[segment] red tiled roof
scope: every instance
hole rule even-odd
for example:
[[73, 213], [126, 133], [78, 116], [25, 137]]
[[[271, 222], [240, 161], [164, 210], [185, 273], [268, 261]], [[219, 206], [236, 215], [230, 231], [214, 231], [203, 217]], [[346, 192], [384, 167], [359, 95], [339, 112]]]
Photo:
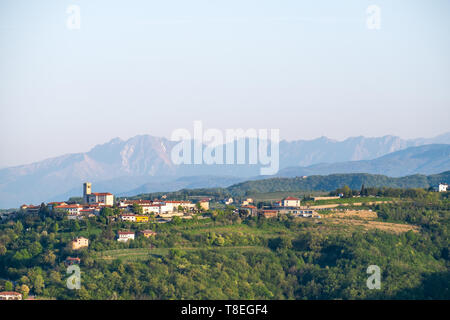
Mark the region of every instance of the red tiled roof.
[[66, 260], [67, 261], [80, 261], [80, 258], [76, 257], [75, 258], [71, 257], [67, 257]]
[[147, 233], [156, 234], [156, 232], [152, 230], [142, 230], [141, 233]]
[[7, 291], [2, 291], [4, 292], [0, 292], [0, 295], [14, 295], [18, 296], [16, 295], [21, 295], [21, 294], [17, 292]]
[[77, 237], [72, 241], [75, 241], [79, 239], [84, 239], [88, 240], [90, 239], [80, 236], [82, 237]]
[[25, 204], [20, 207], [33, 208], [31, 209], [36, 208], [40, 208], [40, 206], [36, 206], [29, 204], [31, 205], [27, 205]]
[[301, 200], [299, 198], [291, 197], [290, 196], [284, 199], [285, 200]]

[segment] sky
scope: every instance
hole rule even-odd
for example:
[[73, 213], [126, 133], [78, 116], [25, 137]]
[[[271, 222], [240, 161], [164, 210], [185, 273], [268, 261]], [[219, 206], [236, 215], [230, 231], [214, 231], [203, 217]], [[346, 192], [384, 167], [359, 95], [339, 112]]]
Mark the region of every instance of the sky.
[[[446, 0], [398, 0], [394, 1], [356, 0], [301, 1], [297, 0], [124, 0], [1, 0], [0, 6], [0, 167], [24, 164], [67, 153], [84, 152], [115, 137], [126, 139], [139, 134], [170, 137], [174, 129], [185, 128], [192, 131], [194, 120], [202, 120], [204, 128], [231, 129], [236, 128], [279, 129], [282, 140], [311, 139], [323, 136], [339, 140], [354, 136], [374, 136], [395, 135], [405, 138], [430, 137], [450, 131], [450, 2]], [[373, 4], [380, 9], [379, 29], [369, 29], [367, 8]], [[80, 29], [69, 28], [68, 23], [74, 15], [70, 8], [75, 5], [80, 10]]]

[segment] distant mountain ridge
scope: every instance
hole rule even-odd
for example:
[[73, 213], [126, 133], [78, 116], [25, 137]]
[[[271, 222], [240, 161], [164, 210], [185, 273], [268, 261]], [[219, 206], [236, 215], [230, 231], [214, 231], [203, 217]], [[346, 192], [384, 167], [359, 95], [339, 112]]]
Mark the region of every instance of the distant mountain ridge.
[[[182, 165], [178, 166], [173, 164], [170, 157], [171, 148], [177, 143], [164, 138], [147, 135], [142, 135], [125, 140], [116, 138], [104, 144], [99, 145], [84, 153], [69, 154], [26, 165], [0, 169], [0, 207], [16, 207], [23, 203], [38, 203], [45, 201], [67, 199], [67, 195], [77, 196], [81, 195], [81, 184], [85, 181], [92, 181], [94, 191], [109, 191], [119, 194], [145, 187], [168, 189], [186, 186], [224, 186], [259, 175], [259, 165]], [[325, 137], [312, 140], [280, 141], [280, 174], [286, 168], [302, 166], [312, 166], [325, 163], [368, 160], [411, 147], [438, 142], [450, 145], [450, 132], [434, 138], [406, 140], [392, 136], [374, 138], [354, 137], [339, 142]], [[429, 173], [435, 173], [447, 170], [445, 160], [439, 165], [436, 161], [436, 167]], [[217, 183], [209, 179], [203, 176], [216, 177]], [[393, 168], [389, 174], [400, 175]], [[421, 169], [416, 166], [412, 171]]]
[[351, 161], [328, 164], [318, 164], [306, 167], [291, 167], [280, 170], [277, 175], [286, 177], [310, 175], [324, 175], [336, 173], [361, 173], [382, 174], [394, 177], [406, 176], [417, 173], [430, 174], [441, 172], [450, 168], [450, 145], [446, 144], [432, 144], [417, 147], [413, 147], [388, 154], [372, 160]]

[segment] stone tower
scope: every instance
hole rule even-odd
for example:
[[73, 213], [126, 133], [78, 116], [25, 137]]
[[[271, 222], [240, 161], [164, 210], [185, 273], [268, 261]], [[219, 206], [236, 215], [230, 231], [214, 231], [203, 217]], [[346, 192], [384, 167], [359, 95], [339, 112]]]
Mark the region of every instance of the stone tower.
[[91, 193], [91, 183], [89, 182], [85, 182], [83, 185], [83, 197], [84, 203], [88, 203], [88, 195], [92, 194]]

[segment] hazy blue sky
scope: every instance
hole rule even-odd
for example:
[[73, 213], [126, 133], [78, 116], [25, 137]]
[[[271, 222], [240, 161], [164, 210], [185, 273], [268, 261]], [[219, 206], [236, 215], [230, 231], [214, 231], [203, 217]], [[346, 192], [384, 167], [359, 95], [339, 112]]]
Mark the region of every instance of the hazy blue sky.
[[[193, 120], [202, 120], [205, 128], [279, 128], [281, 137], [289, 140], [315, 138], [323, 135], [337, 139], [361, 135], [369, 136], [398, 135], [405, 138], [428, 137], [449, 131], [450, 115], [450, 0], [408, 0], [385, 1], [343, 0], [315, 1], [283, 0], [141, 0], [116, 1], [110, 0], [1, 0], [0, 8], [0, 167], [26, 163], [66, 153], [85, 151], [114, 137], [128, 138], [140, 133], [168, 137], [175, 128], [192, 128]], [[366, 25], [366, 8], [373, 3], [381, 8], [381, 30], [369, 30]], [[81, 12], [81, 30], [69, 30], [66, 26], [69, 5], [79, 5]]]

